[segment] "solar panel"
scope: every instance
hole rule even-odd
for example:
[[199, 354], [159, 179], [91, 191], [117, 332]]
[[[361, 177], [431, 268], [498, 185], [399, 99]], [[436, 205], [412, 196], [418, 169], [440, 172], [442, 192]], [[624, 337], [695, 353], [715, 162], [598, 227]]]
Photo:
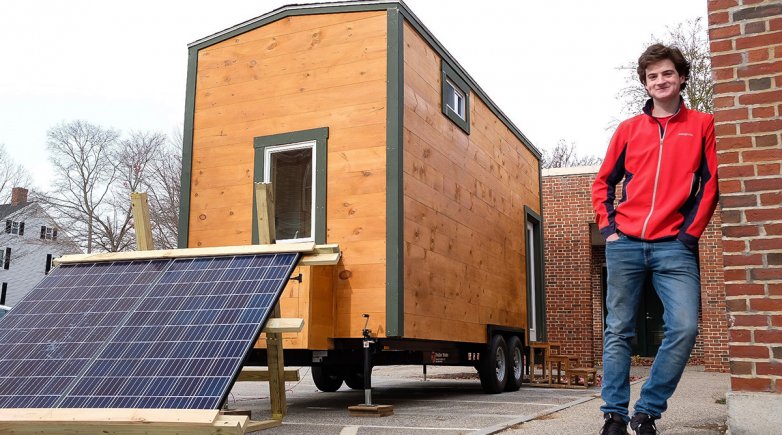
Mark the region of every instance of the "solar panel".
[[56, 268], [0, 321], [0, 408], [140, 408], [217, 409], [223, 403], [247, 353], [252, 347], [300, 257], [299, 253], [268, 254], [125, 261], [63, 265]]

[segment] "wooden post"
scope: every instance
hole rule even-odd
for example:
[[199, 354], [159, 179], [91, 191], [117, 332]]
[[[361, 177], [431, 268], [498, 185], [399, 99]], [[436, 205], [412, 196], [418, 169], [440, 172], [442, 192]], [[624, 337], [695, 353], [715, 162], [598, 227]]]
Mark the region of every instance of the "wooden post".
[[272, 187], [271, 183], [255, 183], [256, 207], [258, 223], [258, 244], [270, 244], [274, 243], [276, 239], [275, 216], [275, 204], [273, 196]]
[[[284, 362], [282, 342], [282, 334], [266, 332], [267, 362], [269, 372], [269, 383], [272, 418], [280, 421], [287, 412], [287, 408], [284, 375]], [[259, 244], [270, 244], [274, 242], [275, 238], [274, 213], [274, 203], [271, 184], [263, 183], [255, 183], [256, 206], [258, 223]], [[279, 302], [271, 313], [270, 318], [279, 318], [281, 314]]]
[[148, 201], [148, 197], [146, 192], [132, 192], [131, 197], [132, 210], [134, 221], [137, 246], [137, 250], [150, 250], [154, 249], [153, 241], [149, 216]]

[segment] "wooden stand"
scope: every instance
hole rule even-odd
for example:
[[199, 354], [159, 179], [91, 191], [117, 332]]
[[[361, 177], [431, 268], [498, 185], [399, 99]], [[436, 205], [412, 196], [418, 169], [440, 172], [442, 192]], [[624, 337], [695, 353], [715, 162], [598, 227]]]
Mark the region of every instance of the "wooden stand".
[[362, 404], [360, 405], [349, 406], [348, 409], [351, 416], [362, 417], [383, 417], [393, 415], [393, 405], [366, 405]]

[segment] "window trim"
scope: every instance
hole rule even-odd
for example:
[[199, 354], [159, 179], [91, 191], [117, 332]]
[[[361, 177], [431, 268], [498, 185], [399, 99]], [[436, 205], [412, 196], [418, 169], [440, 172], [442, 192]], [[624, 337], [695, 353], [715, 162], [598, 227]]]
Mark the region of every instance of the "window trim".
[[311, 176], [312, 187], [311, 210], [312, 215], [310, 229], [310, 237], [287, 239], [277, 239], [275, 243], [293, 243], [314, 241], [316, 230], [316, 195], [318, 184], [315, 167], [317, 160], [317, 140], [311, 140], [309, 141], [279, 145], [271, 145], [263, 148], [264, 157], [263, 162], [263, 183], [271, 183], [271, 165], [270, 163], [272, 153], [304, 149], [312, 149], [312, 158], [313, 168]]
[[[452, 68], [443, 60], [441, 64], [441, 105], [442, 113], [463, 130], [466, 134], [470, 135], [470, 88], [466, 81]], [[464, 101], [464, 119], [455, 111], [450, 107], [446, 97], [446, 89], [449, 84], [457, 91], [463, 95]]]
[[[266, 148], [300, 144], [314, 141], [313, 154], [313, 175], [314, 179], [313, 192], [314, 201], [313, 208], [314, 241], [317, 245], [326, 243], [326, 184], [327, 162], [327, 145], [329, 133], [328, 126], [306, 130], [296, 131], [272, 135], [255, 137], [253, 141], [254, 151], [254, 183], [263, 182], [267, 179], [265, 172]], [[252, 244], [258, 244], [257, 212], [253, 189], [252, 226]], [[290, 241], [282, 240], [283, 244]]]

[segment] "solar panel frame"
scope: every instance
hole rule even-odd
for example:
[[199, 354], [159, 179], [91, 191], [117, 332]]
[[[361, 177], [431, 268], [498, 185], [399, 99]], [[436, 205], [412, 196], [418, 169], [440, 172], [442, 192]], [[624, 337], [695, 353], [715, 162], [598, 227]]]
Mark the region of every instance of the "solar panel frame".
[[[25, 315], [29, 305], [38, 300], [44, 313], [37, 324], [56, 325], [55, 331], [45, 333], [44, 338], [56, 344], [48, 348], [39, 339], [37, 351], [57, 352], [61, 339], [75, 327], [85, 340], [73, 351], [93, 352], [90, 361], [80, 366], [85, 358], [74, 360], [69, 356], [61, 361], [43, 361], [38, 367], [14, 368], [16, 374], [34, 378], [33, 389], [47, 394], [13, 396], [31, 407], [110, 407], [211, 409], [222, 406], [239, 374], [242, 363], [258, 338], [300, 257], [301, 253], [276, 253], [207, 257], [189, 257], [164, 260], [144, 260], [59, 266], [10, 312], [0, 324], [35, 326]], [[176, 386], [205, 393], [189, 399], [163, 394]], [[63, 297], [81, 296], [58, 307], [56, 301], [42, 299], [63, 288], [68, 288]], [[57, 315], [73, 313], [86, 298], [81, 323], [67, 317], [58, 320]], [[0, 341], [10, 337], [23, 338], [23, 332], [12, 328], [0, 328]], [[187, 369], [186, 362], [200, 370], [196, 376], [174, 378], [175, 374]], [[0, 377], [1, 393], [11, 388], [22, 388], [7, 377]], [[30, 377], [29, 372], [42, 367], [58, 376]], [[109, 297], [83, 298], [106, 287], [110, 290]], [[216, 366], [218, 356], [236, 363], [230, 368]], [[94, 274], [67, 274], [62, 271], [94, 268]], [[102, 318], [110, 318], [116, 328], [98, 327]], [[133, 284], [147, 288], [143, 296], [132, 294]], [[131, 384], [128, 379], [141, 379], [133, 374], [146, 374], [145, 382]], [[0, 395], [0, 407], [18, 407], [18, 401], [10, 405]], [[157, 268], [158, 275], [144, 273], [147, 267]], [[122, 315], [108, 312], [111, 307], [120, 307]], [[187, 351], [193, 356], [183, 360], [178, 355]], [[222, 305], [216, 314], [214, 306], [222, 296]], [[215, 268], [188, 268], [215, 263]], [[194, 322], [201, 322], [207, 330], [194, 328]], [[205, 369], [218, 376], [204, 378]], [[128, 394], [122, 396], [110, 396], [120, 390]], [[250, 266], [267, 258], [268, 264]], [[229, 283], [221, 287], [217, 297], [214, 292], [221, 283]], [[112, 352], [119, 352], [118, 358], [110, 358]], [[155, 338], [165, 338], [165, 346]], [[10, 352], [0, 352], [0, 360]], [[120, 273], [106, 273], [114, 268]], [[148, 356], [161, 357], [150, 361]], [[206, 335], [198, 337], [199, 330]]]

